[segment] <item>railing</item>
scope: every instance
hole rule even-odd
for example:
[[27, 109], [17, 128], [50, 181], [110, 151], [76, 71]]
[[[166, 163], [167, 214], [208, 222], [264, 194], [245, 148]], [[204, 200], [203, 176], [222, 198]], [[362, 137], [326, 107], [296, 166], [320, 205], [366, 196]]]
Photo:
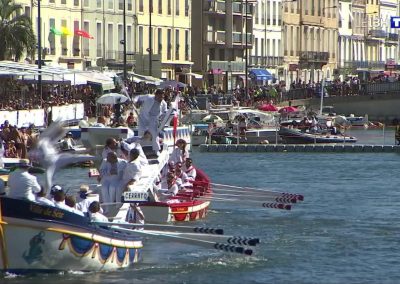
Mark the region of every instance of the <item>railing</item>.
[[225, 13], [226, 11], [225, 1], [221, 2], [222, 1], [212, 0], [210, 1], [208, 1], [208, 5], [205, 6], [204, 11], [210, 12]]
[[83, 56], [90, 56], [90, 50], [88, 49], [83, 49]]
[[366, 0], [353, 0], [352, 3], [353, 6], [365, 6], [366, 4]]
[[224, 44], [225, 42], [225, 31], [208, 31], [207, 34], [207, 42], [210, 43], [219, 43]]
[[345, 61], [343, 67], [346, 68], [356, 69], [361, 68], [366, 68], [383, 69], [381, 70], [385, 69], [385, 62], [383, 61]]
[[376, 30], [371, 30], [368, 32], [368, 36], [374, 38], [386, 38], [387, 34], [386, 31], [382, 30], [374, 29]]
[[255, 65], [269, 67], [274, 67], [283, 65], [283, 57], [267, 56], [251, 56], [250, 59], [250, 63], [251, 65]]
[[209, 68], [210, 70], [215, 69], [219, 69], [222, 71], [240, 72], [244, 72], [245, 68], [245, 62], [224, 61], [223, 61], [209, 61]]
[[[235, 44], [246, 44], [246, 40], [243, 36], [241, 32], [233, 32], [232, 35], [232, 42]], [[252, 46], [253, 42], [253, 35], [250, 33], [248, 33], [247, 36], [247, 45], [248, 45]]]
[[301, 61], [314, 62], [328, 62], [329, 58], [329, 53], [327, 52], [322, 52], [306, 51], [302, 51], [304, 52], [300, 52], [300, 59]]

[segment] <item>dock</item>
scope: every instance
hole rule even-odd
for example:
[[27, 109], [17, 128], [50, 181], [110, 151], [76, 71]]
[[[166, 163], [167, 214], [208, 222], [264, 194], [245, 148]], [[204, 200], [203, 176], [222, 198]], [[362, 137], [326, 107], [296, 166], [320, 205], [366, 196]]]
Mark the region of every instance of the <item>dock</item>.
[[351, 144], [238, 144], [203, 144], [199, 146], [200, 152], [219, 153], [244, 152], [249, 153], [276, 152], [280, 153], [293, 152], [299, 152], [304, 153], [308, 152], [323, 153], [400, 153], [400, 146], [394, 145], [373, 145]]

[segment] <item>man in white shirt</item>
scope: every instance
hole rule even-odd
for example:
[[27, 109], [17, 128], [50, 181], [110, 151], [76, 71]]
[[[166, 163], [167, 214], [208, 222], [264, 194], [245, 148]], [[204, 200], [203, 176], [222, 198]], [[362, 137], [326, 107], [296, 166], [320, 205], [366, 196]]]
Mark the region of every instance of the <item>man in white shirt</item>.
[[193, 183], [195, 181], [197, 173], [195, 167], [193, 165], [192, 159], [190, 158], [186, 158], [184, 169], [185, 173], [187, 174], [188, 180], [188, 181]]
[[101, 213], [100, 214], [101, 210], [100, 203], [96, 201], [94, 201], [90, 204], [89, 209], [90, 218], [91, 222], [108, 222], [108, 218]]
[[101, 193], [102, 191], [102, 202], [107, 203], [116, 202], [118, 199], [117, 193], [118, 193], [121, 179], [123, 175], [126, 164], [127, 164], [125, 160], [119, 159], [117, 158], [117, 154], [114, 152], [109, 152], [106, 159], [102, 163], [99, 170], [100, 175], [99, 180], [102, 186]]
[[144, 132], [147, 130], [151, 133], [152, 137], [153, 146], [153, 151], [157, 152], [160, 151], [160, 146], [158, 136], [158, 127], [160, 118], [167, 112], [167, 104], [164, 100], [164, 92], [159, 89], [155, 91], [155, 95], [151, 95], [139, 96], [134, 99], [134, 103], [140, 106], [140, 111], [138, 123], [139, 127], [139, 136], [143, 136]]
[[19, 168], [14, 171], [9, 175], [8, 184], [9, 188], [10, 188], [8, 197], [12, 198], [23, 199], [35, 202], [36, 198], [35, 194], [41, 191], [41, 187], [38, 182], [36, 176], [29, 174], [28, 170], [30, 166], [27, 160], [21, 160], [23, 161], [19, 164]]
[[128, 164], [126, 166], [123, 174], [122, 181], [120, 189], [120, 196], [126, 189], [127, 191], [127, 187], [132, 185], [140, 179], [142, 166], [140, 165], [140, 161], [139, 159], [140, 153], [138, 149], [132, 149], [130, 152], [130, 160]]
[[37, 203], [41, 205], [51, 206], [55, 206], [54, 202], [46, 198], [46, 193], [43, 186], [42, 188], [41, 186], [41, 191], [36, 194], [36, 203]]

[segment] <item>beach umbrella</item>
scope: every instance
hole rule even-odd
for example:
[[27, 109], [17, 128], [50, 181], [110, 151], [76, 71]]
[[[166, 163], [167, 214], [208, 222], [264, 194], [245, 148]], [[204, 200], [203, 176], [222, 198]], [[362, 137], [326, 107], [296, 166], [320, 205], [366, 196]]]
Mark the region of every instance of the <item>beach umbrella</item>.
[[259, 109], [259, 110], [266, 111], [278, 111], [278, 108], [275, 106], [271, 104], [264, 104], [260, 106]]
[[116, 93], [107, 93], [109, 94], [102, 95], [102, 96], [98, 98], [96, 102], [99, 104], [110, 104], [112, 105], [118, 103], [118, 101], [121, 103], [123, 103], [131, 99], [128, 98], [128, 97], [122, 94]]
[[296, 107], [288, 106], [289, 107], [284, 107], [279, 110], [280, 113], [287, 113], [296, 112], [297, 110], [297, 108]]
[[160, 83], [159, 88], [166, 88], [170, 87], [175, 89], [176, 88], [182, 88], [186, 87], [186, 83], [185, 85], [184, 83], [172, 80], [167, 80], [169, 81], [164, 81]]
[[210, 123], [223, 122], [223, 119], [220, 117], [216, 115], [208, 115], [202, 119], [203, 122]]

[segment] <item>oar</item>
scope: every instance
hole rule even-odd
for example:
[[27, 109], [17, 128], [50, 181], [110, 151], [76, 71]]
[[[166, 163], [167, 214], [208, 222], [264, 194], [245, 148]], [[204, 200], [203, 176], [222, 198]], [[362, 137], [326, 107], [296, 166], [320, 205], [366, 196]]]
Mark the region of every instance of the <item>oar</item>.
[[202, 240], [179, 236], [162, 232], [151, 231], [139, 230], [133, 230], [120, 227], [118, 225], [110, 227], [113, 229], [126, 232], [145, 235], [152, 236], [174, 240], [178, 242], [199, 246], [210, 249], [215, 249], [219, 250], [247, 255], [252, 255], [253, 250], [243, 247], [226, 244], [221, 243], [217, 242], [209, 241]]
[[213, 197], [216, 196], [232, 198], [240, 198], [240, 200], [254, 200], [259, 201], [263, 199], [265, 200], [278, 202], [283, 203], [297, 203], [297, 199], [295, 198], [288, 198], [271, 196], [255, 195], [248, 195], [236, 194], [216, 193], [214, 192], [212, 195]]
[[91, 222], [98, 225], [110, 226], [114, 226], [117, 225], [123, 227], [142, 227], [146, 229], [147, 230], [170, 231], [180, 232], [185, 233], [212, 234], [219, 235], [223, 235], [224, 233], [223, 229], [219, 228], [196, 227], [186, 226], [163, 225], [161, 224], [139, 224], [127, 223], [105, 222]]
[[246, 190], [239, 190], [224, 188], [220, 188], [214, 187], [212, 188], [213, 192], [224, 192], [251, 196], [263, 196], [268, 197], [287, 198], [295, 198], [298, 202], [297, 196], [299, 195], [295, 194], [287, 193], [286, 194], [270, 192], [265, 192]]
[[287, 210], [291, 210], [292, 206], [293, 205], [288, 204], [276, 203], [263, 203], [259, 201], [252, 200], [232, 199], [225, 198], [211, 197], [199, 197], [194, 199], [198, 200], [214, 202], [227, 202], [246, 203], [258, 203], [261, 207], [268, 208], [278, 209]]
[[[249, 187], [243, 187], [228, 185], [225, 184], [211, 183], [212, 186], [228, 188], [237, 189], [241, 189], [245, 191], [248, 190], [264, 192], [274, 193], [282, 195], [282, 197], [289, 195], [293, 195], [293, 193], [289, 193], [274, 191], [266, 189], [257, 188]], [[298, 200], [302, 201], [304, 200], [304, 196], [300, 194], [294, 194], [295, 195]]]

